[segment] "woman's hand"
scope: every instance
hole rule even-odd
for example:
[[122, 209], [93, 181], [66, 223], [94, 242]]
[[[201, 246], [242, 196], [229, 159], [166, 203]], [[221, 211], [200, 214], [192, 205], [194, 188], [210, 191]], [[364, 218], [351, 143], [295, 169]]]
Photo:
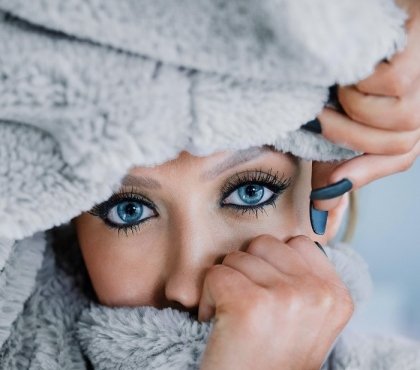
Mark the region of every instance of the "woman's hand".
[[318, 370], [321, 366], [338, 336], [350, 318], [354, 309], [352, 300], [348, 290], [337, 274], [334, 267], [312, 240], [305, 236], [298, 236], [284, 243], [269, 235], [262, 235], [252, 240], [246, 251], [233, 251], [225, 257], [222, 264], [212, 266], [208, 271], [204, 281], [203, 290], [199, 305], [199, 320], [206, 321], [215, 315], [214, 327], [209, 337], [201, 364], [201, 370], [214, 369], [235, 369], [248, 370], [261, 369]]
[[[334, 164], [314, 162], [312, 186], [314, 189], [331, 185], [345, 178], [349, 179], [353, 185], [353, 189], [359, 188], [377, 179], [409, 169], [420, 154], [420, 0], [397, 0], [398, 4], [407, 10], [409, 17], [406, 27], [408, 32], [408, 40], [406, 48], [400, 53], [396, 54], [390, 61], [380, 63], [371, 76], [355, 85], [340, 87], [338, 91], [338, 98], [346, 114], [342, 114], [330, 109], [325, 109], [318, 117], [321, 124], [322, 134], [331, 141], [366, 154], [348, 161]], [[338, 197], [331, 200], [314, 200], [314, 207], [321, 210], [333, 209], [338, 203], [342, 194], [338, 193]]]

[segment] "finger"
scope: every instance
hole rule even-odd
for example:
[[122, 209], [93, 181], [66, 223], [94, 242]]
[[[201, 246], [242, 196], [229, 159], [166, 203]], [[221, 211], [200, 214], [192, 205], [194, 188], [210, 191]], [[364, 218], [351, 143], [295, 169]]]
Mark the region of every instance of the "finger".
[[357, 83], [356, 87], [360, 92], [373, 95], [399, 98], [404, 96], [412, 90], [415, 83], [420, 76], [419, 66], [414, 63], [419, 57], [414, 57], [407, 54], [398, 54], [389, 62], [381, 62], [376, 68], [374, 73], [365, 79]]
[[312, 240], [306, 236], [301, 235], [292, 238], [287, 241], [287, 243], [306, 263], [308, 265], [311, 272], [323, 280], [329, 282], [333, 281], [334, 283], [339, 285], [341, 284], [341, 280], [334, 266], [321, 250], [320, 250]]
[[276, 238], [270, 235], [260, 235], [251, 241], [247, 249], [248, 255], [256, 256], [270, 265], [278, 272], [280, 272], [284, 275], [297, 275], [306, 273], [309, 267], [293, 249], [288, 245], [280, 241]]
[[363, 155], [348, 161], [337, 167], [330, 177], [330, 181], [333, 183], [344, 177], [350, 179], [353, 184], [353, 189], [357, 189], [366, 185], [378, 179], [400, 172], [408, 170], [413, 164], [420, 154], [420, 140], [411, 152], [401, 155], [390, 156], [378, 155]]
[[281, 278], [280, 273], [270, 262], [270, 260], [267, 261], [255, 255], [241, 251], [235, 251], [228, 254], [223, 260], [222, 264], [230, 267], [240, 272], [253, 282], [263, 287], [269, 287], [274, 285]]
[[350, 118], [365, 125], [386, 130], [405, 131], [417, 130], [420, 126], [420, 110], [418, 103], [420, 100], [420, 79], [415, 83], [415, 88], [408, 94], [402, 98], [388, 97], [365, 94], [361, 92], [354, 86], [341, 87], [338, 91], [339, 100], [343, 108]]
[[356, 86], [361, 92], [378, 95], [401, 97], [408, 93], [412, 88], [413, 84], [420, 76], [420, 67], [419, 63], [420, 57], [420, 16], [415, 13], [406, 24], [407, 32], [407, 43], [405, 48], [402, 52], [398, 53], [387, 63], [380, 63], [373, 74], [367, 78], [359, 82]]
[[[318, 189], [323, 188], [331, 184], [331, 176], [335, 169], [343, 163], [343, 161], [329, 162], [324, 162], [312, 161], [312, 174], [311, 181], [312, 189]], [[330, 210], [336, 207], [340, 201], [340, 195], [331, 199], [321, 200], [313, 200], [313, 204], [316, 209], [326, 211]]]
[[255, 284], [250, 281], [247, 277], [240, 272], [228, 266], [220, 264], [212, 266], [207, 273], [204, 280], [199, 304], [198, 319], [201, 321], [207, 321], [216, 314], [222, 314], [232, 308], [235, 302], [239, 302], [237, 297], [247, 297], [255, 288]]
[[[316, 190], [323, 189], [327, 187], [331, 187], [345, 179], [351, 182], [351, 191], [364, 186], [375, 180], [400, 172], [408, 170], [412, 166], [416, 159], [420, 154], [420, 141], [418, 141], [415, 147], [408, 153], [401, 155], [390, 156], [380, 155], [374, 155], [366, 154], [338, 164], [325, 173], [322, 182], [314, 182], [319, 186]], [[342, 193], [333, 198], [324, 200], [313, 200], [314, 207], [319, 210], [325, 211], [329, 211], [337, 207], [340, 202], [342, 197], [346, 193]], [[322, 163], [314, 162], [313, 177], [317, 177], [317, 168], [322, 167]]]
[[370, 127], [352, 120], [352, 119], [331, 109], [325, 108], [318, 117], [321, 123], [323, 136], [329, 140], [339, 145], [356, 151], [373, 154], [385, 154], [390, 155], [407, 153], [412, 149], [419, 139], [420, 133], [420, 129], [413, 131], [406, 131], [396, 132]]
[[[313, 204], [313, 205], [317, 210], [322, 211], [329, 211], [335, 209], [340, 203], [344, 194], [342, 194], [330, 199], [322, 200], [312, 200]], [[352, 180], [349, 180], [347, 176], [346, 179], [350, 181]]]

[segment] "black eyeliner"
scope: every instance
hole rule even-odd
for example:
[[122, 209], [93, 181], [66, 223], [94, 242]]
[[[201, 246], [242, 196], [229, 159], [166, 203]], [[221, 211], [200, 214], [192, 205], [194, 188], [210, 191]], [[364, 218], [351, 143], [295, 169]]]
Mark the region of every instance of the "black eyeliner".
[[155, 204], [143, 196], [135, 192], [135, 188], [133, 185], [129, 191], [121, 189], [111, 195], [107, 200], [92, 207], [92, 208], [88, 213], [94, 216], [100, 217], [106, 226], [113, 230], [117, 229], [119, 236], [120, 231], [124, 231], [127, 237], [129, 229], [134, 235], [134, 231], [139, 229], [140, 225], [157, 216], [155, 215], [144, 219], [137, 223], [133, 224], [123, 224], [119, 225], [109, 221], [107, 217], [110, 210], [121, 202], [124, 201], [134, 201], [142, 204], [157, 212], [157, 208]]
[[[258, 219], [258, 212], [263, 212], [267, 214], [265, 207], [269, 205], [276, 207], [276, 202], [279, 196], [291, 185], [292, 177], [286, 177], [284, 173], [280, 176], [277, 171], [274, 174], [271, 168], [268, 172], [261, 169], [248, 170], [234, 174], [231, 178], [229, 178], [221, 189], [220, 207], [230, 208], [242, 214], [253, 211]], [[121, 189], [111, 195], [109, 199], [92, 207], [88, 213], [99, 218], [104, 222], [105, 226], [113, 230], [117, 229], [119, 234], [122, 230], [128, 237], [128, 231], [134, 232], [139, 230], [142, 224], [157, 216], [157, 214], [144, 219], [137, 223], [133, 224], [116, 224], [109, 221], [107, 217], [111, 209], [123, 201], [132, 201], [137, 202], [148, 207], [157, 213], [157, 206], [145, 197], [137, 193], [133, 185], [129, 191]], [[271, 197], [262, 203], [254, 205], [242, 205], [223, 203], [226, 198], [239, 188], [248, 185], [259, 185], [268, 189], [273, 193]]]
[[[220, 205], [222, 207], [226, 207], [231, 208], [243, 214], [247, 212], [255, 212], [255, 215], [258, 219], [258, 212], [261, 211], [266, 213], [265, 208], [268, 205], [276, 206], [275, 202], [282, 193], [291, 185], [292, 177], [286, 177], [284, 173], [280, 176], [277, 171], [273, 174], [272, 168], [267, 172], [261, 169], [255, 170], [247, 170], [236, 174], [222, 187]], [[274, 193], [270, 198], [263, 202], [254, 206], [229, 204], [223, 203], [223, 200], [226, 198], [239, 188], [247, 185], [259, 185], [267, 188]]]

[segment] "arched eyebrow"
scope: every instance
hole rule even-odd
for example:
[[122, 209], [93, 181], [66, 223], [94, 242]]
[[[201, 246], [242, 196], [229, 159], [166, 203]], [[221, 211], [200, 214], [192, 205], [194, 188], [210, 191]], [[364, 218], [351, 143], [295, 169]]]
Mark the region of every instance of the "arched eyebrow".
[[222, 173], [238, 165], [256, 158], [268, 151], [274, 150], [268, 146], [264, 146], [262, 147], [253, 147], [246, 149], [237, 151], [229, 157], [220, 163], [216, 164], [213, 168], [202, 173], [200, 179], [207, 181], [214, 179]]
[[[204, 172], [200, 175], [200, 180], [207, 181], [214, 179], [222, 173], [238, 165], [256, 158], [269, 151], [275, 151], [274, 147], [266, 145], [268, 146], [257, 147], [253, 147], [235, 152], [229, 157], [223, 161], [217, 164], [212, 168]], [[138, 175], [136, 176], [128, 174], [121, 180], [121, 185], [126, 186], [141, 187], [149, 189], [159, 189], [163, 186], [155, 179], [150, 177]], [[294, 161], [295, 159], [291, 154], [285, 153], [287, 157]]]
[[130, 175], [132, 174], [128, 174], [126, 175], [125, 175], [121, 182], [121, 186], [126, 186], [141, 187], [149, 189], [159, 189], [161, 188], [161, 184], [156, 180], [150, 177], [143, 176], [137, 175], [139, 176]]

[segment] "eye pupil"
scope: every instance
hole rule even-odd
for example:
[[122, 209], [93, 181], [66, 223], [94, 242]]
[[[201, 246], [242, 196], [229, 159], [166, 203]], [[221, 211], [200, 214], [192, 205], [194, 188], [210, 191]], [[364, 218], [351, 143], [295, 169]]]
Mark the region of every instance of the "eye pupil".
[[263, 198], [264, 194], [264, 187], [260, 185], [254, 184], [249, 185], [243, 186], [238, 189], [239, 197], [245, 202], [249, 204], [255, 204], [257, 203]]
[[138, 221], [141, 217], [143, 213], [143, 207], [141, 204], [130, 201], [124, 201], [117, 206], [117, 213], [121, 220], [128, 223], [129, 222]]

